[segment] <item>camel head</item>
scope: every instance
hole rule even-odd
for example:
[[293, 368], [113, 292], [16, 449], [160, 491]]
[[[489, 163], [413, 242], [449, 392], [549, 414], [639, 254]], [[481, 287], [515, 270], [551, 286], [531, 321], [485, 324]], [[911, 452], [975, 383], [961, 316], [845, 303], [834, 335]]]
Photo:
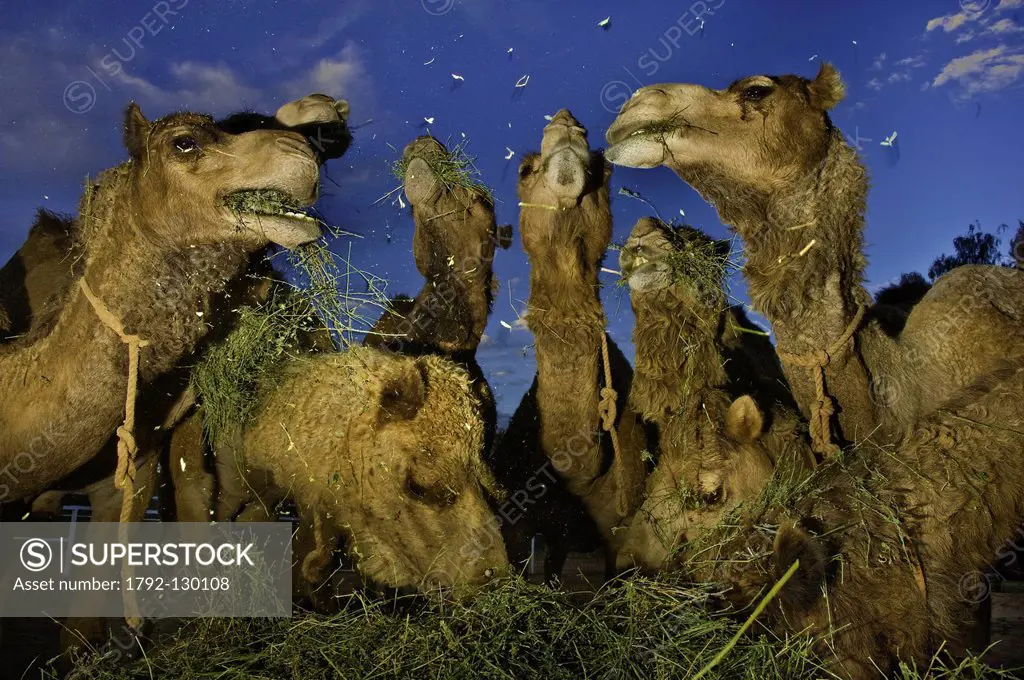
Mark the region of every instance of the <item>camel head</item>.
[[318, 221], [303, 211], [316, 201], [319, 184], [319, 169], [315, 155], [304, 137], [296, 132], [264, 129], [234, 134], [217, 129], [211, 117], [192, 113], [177, 113], [149, 122], [134, 102], [127, 109], [123, 138], [132, 162], [130, 209], [141, 229], [154, 238], [180, 246], [240, 241], [255, 249], [273, 242], [290, 249], [319, 237]]
[[668, 460], [663, 456], [648, 481], [646, 499], [629, 526], [617, 559], [619, 570], [635, 567], [657, 571], [670, 566], [669, 561], [678, 548], [718, 522], [726, 513], [742, 501], [756, 497], [773, 473], [774, 466], [760, 440], [765, 430], [765, 417], [752, 397], [745, 395], [733, 401], [726, 411], [718, 436], [708, 436], [682, 459]]
[[373, 581], [390, 587], [426, 590], [483, 583], [509, 566], [498, 522], [488, 502], [492, 495], [500, 493], [482, 458], [484, 434], [480, 403], [474, 393], [468, 373], [448, 360], [434, 356], [404, 357], [362, 349], [357, 351], [368, 358], [362, 386], [371, 406], [359, 412], [347, 429], [351, 443], [339, 481], [338, 520], [349, 534], [360, 572]]
[[829, 64], [823, 64], [813, 81], [795, 75], [773, 76], [757, 75], [738, 80], [720, 91], [693, 84], [659, 84], [641, 88], [628, 100], [607, 132], [607, 159], [614, 164], [640, 168], [667, 166], [721, 209], [738, 195], [765, 196], [815, 171], [827, 155], [833, 129], [828, 113], [844, 97], [844, 86], [837, 71]]
[[673, 306], [681, 311], [717, 314], [725, 305], [723, 286], [731, 248], [729, 240], [715, 241], [699, 230], [686, 225], [671, 226], [654, 217], [644, 217], [636, 223], [620, 254], [620, 267], [623, 279], [628, 282], [634, 302], [639, 302], [647, 296], [669, 291]]
[[507, 249], [511, 241], [511, 227], [496, 227], [493, 201], [483, 185], [472, 177], [465, 166], [467, 161], [458, 154], [454, 154], [432, 136], [420, 136], [404, 148], [401, 164], [404, 191], [411, 205], [416, 227], [414, 238], [414, 257], [419, 271], [428, 278], [456, 269], [464, 273], [489, 272], [496, 246]]
[[[611, 171], [601, 154], [590, 150], [586, 131], [567, 109], [561, 109], [544, 129], [540, 152], [524, 156], [519, 168], [520, 226], [524, 247], [531, 259], [541, 258], [568, 259], [568, 253], [578, 253], [585, 263], [593, 267], [600, 260], [611, 239], [611, 218], [607, 184]], [[576, 262], [565, 262], [571, 266]]]

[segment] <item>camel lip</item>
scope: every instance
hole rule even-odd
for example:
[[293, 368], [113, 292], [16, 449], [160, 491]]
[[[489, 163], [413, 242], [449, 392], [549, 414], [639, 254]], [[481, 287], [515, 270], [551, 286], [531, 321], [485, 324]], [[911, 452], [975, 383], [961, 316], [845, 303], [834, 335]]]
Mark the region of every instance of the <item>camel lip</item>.
[[617, 120], [608, 130], [606, 134], [606, 140], [611, 147], [632, 137], [646, 137], [665, 134], [669, 132], [679, 131], [680, 127], [665, 120], [655, 119], [644, 119], [633, 122]]
[[228, 193], [223, 200], [224, 208], [248, 230], [262, 234], [271, 241], [289, 249], [294, 248], [319, 238], [321, 232], [319, 219], [306, 213], [305, 209], [312, 205], [312, 201], [301, 200], [284, 191], [264, 188], [265, 189], [243, 189]]

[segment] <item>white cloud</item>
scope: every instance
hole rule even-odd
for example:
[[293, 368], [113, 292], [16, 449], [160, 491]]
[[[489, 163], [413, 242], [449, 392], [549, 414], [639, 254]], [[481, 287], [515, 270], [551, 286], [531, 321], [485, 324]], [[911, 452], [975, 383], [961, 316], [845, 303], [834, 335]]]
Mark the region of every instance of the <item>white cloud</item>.
[[972, 20], [965, 12], [937, 17], [929, 20], [926, 26], [926, 32], [930, 32], [936, 29], [941, 28], [944, 32], [949, 33], [957, 29]]
[[917, 56], [909, 57], [901, 59], [896, 62], [896, 65], [907, 68], [919, 68], [924, 66], [926, 62], [922, 54]]
[[873, 90], [877, 91], [882, 89], [883, 83], [877, 79], [873, 78], [867, 83], [867, 87]]
[[960, 98], [969, 98], [979, 93], [994, 92], [1005, 88], [1019, 80], [1024, 73], [1024, 56], [1019, 49], [1015, 51], [1003, 44], [991, 49], [976, 51], [972, 54], [954, 59], [945, 65], [942, 70], [932, 81], [931, 85], [934, 89], [948, 84], [960, 88]]
[[169, 68], [176, 84], [169, 88], [163, 88], [144, 78], [130, 74], [124, 69], [114, 77], [144, 109], [148, 105], [158, 109], [155, 113], [160, 116], [171, 110], [195, 110], [220, 115], [245, 107], [254, 108], [267, 108], [268, 101], [259, 90], [241, 83], [238, 76], [225, 64], [215, 65], [189, 61], [171, 64]]
[[985, 33], [990, 34], [999, 35], [1016, 33], [1024, 31], [1024, 27], [1018, 26], [1012, 18], [1003, 18], [987, 26]]
[[317, 90], [336, 96], [342, 96], [357, 85], [359, 80], [365, 76], [365, 69], [354, 43], [347, 43], [336, 57], [326, 58], [317, 63], [309, 77], [309, 82], [313, 90]]
[[983, 27], [986, 34], [1001, 34], [1020, 31], [1015, 21], [1009, 18], [996, 19], [997, 15], [1007, 11], [1024, 7], [1024, 0], [1003, 0], [994, 8], [989, 8], [990, 0], [961, 0], [961, 12], [954, 14], [940, 16], [929, 20], [926, 25], [926, 34], [941, 28], [944, 33], [960, 32], [956, 39], [956, 44], [967, 42], [975, 37], [975, 31], [968, 25], [977, 22]]
[[893, 72], [888, 76], [887, 81], [890, 85], [896, 83], [903, 81], [910, 81], [910, 74], [906, 72]]
[[310, 69], [289, 81], [283, 89], [287, 99], [301, 97], [313, 92], [320, 92], [338, 98], [348, 99], [353, 106], [353, 111], [359, 110], [358, 117], [362, 118], [372, 107], [372, 95], [370, 83], [361, 52], [354, 43], [348, 41], [336, 55], [321, 59]]
[[870, 68], [872, 70], [881, 70], [884, 66], [887, 56], [885, 52], [883, 52], [876, 57]]

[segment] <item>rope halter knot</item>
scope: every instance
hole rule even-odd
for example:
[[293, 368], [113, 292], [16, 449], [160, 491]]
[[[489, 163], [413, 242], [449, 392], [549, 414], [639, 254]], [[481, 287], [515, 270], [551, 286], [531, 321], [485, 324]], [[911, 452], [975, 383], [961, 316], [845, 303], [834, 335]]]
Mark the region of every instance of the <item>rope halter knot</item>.
[[[133, 518], [135, 498], [135, 464], [138, 448], [134, 435], [135, 407], [138, 385], [140, 349], [149, 345], [149, 341], [138, 335], [126, 333], [121, 322], [94, 293], [83, 275], [79, 282], [80, 288], [100, 321], [117, 334], [121, 341], [128, 346], [129, 358], [124, 423], [115, 430], [118, 438], [118, 453], [117, 466], [114, 479], [115, 487], [122, 490], [122, 505], [120, 517], [119, 540], [127, 543], [127, 524]], [[142, 622], [135, 591], [124, 592], [125, 618], [131, 628], [138, 630]], [[127, 560], [122, 563], [122, 576], [130, 579], [133, 569]]]
[[782, 361], [807, 369], [811, 372], [815, 390], [815, 400], [812, 404], [809, 425], [812, 442], [812, 450], [826, 458], [836, 455], [842, 450], [831, 438], [830, 421], [835, 412], [835, 403], [826, 390], [824, 371], [833, 356], [837, 356], [847, 348], [859, 327], [867, 308], [861, 304], [843, 333], [825, 349], [813, 350], [803, 354], [792, 354], [779, 350], [777, 353]]

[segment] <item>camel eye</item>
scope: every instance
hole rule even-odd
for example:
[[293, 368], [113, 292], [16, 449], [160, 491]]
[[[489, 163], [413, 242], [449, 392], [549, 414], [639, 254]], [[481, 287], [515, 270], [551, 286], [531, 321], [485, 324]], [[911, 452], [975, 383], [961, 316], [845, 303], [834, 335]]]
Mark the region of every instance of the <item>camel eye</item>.
[[770, 95], [773, 89], [772, 87], [760, 85], [754, 85], [744, 89], [742, 93], [743, 98], [748, 101], [760, 101]]
[[173, 145], [176, 150], [182, 153], [192, 153], [200, 150], [200, 147], [197, 141], [192, 136], [181, 136], [173, 139]]
[[532, 167], [529, 163], [525, 163], [520, 166], [519, 175], [520, 179], [528, 177], [532, 171]]

